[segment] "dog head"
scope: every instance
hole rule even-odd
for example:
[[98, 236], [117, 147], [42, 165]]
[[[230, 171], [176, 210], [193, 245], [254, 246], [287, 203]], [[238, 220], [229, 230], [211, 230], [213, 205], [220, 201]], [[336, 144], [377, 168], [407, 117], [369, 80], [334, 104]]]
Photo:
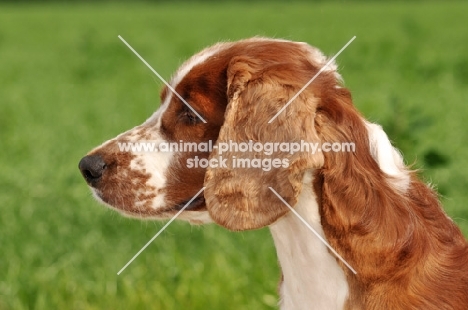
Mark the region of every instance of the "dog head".
[[[366, 133], [360, 142], [365, 145], [366, 153], [376, 159], [385, 154], [372, 154], [365, 124], [352, 105], [349, 92], [340, 85], [341, 78], [336, 71], [336, 65], [332, 63], [325, 67], [327, 60], [318, 50], [304, 43], [260, 38], [254, 38], [230, 43], [219, 43], [198, 53], [182, 65], [161, 93], [161, 106], [146, 122], [106, 142], [93, 150], [79, 162], [79, 168], [97, 199], [126, 215], [142, 218], [162, 219], [171, 217], [186, 205], [180, 218], [196, 223], [216, 222], [232, 230], [254, 229], [270, 225], [289, 210], [272, 192], [270, 186], [291, 206], [296, 204], [305, 171], [316, 171], [326, 166], [327, 154], [316, 150], [291, 150], [292, 145], [308, 144], [312, 147], [325, 142], [343, 142], [348, 136], [339, 134], [351, 130], [342, 120], [347, 113], [355, 116], [355, 131]], [[317, 72], [313, 83], [304, 87]], [[193, 198], [203, 187], [205, 192]]]

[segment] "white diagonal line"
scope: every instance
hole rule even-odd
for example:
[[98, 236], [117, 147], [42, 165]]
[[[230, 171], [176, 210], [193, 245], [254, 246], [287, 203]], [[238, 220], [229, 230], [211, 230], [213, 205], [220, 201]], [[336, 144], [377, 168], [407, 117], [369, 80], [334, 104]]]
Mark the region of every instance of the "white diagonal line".
[[205, 187], [203, 187], [191, 200], [184, 205], [184, 207], [175, 214], [159, 231], [151, 240], [146, 243], [138, 253], [134, 255], [132, 259], [116, 274], [119, 275], [145, 250], [162, 232], [186, 209], [187, 205], [188, 206], [204, 191]]
[[342, 51], [348, 47], [356, 37], [357, 36], [354, 36], [342, 47], [340, 51], [333, 56], [313, 77], [292, 97], [277, 113], [276, 115], [271, 118], [268, 122], [269, 123], [270, 123], [283, 111], [309, 86], [326, 68], [342, 53]]
[[206, 122], [202, 116], [186, 101], [183, 97], [179, 95], [173, 87], [155, 70], [144, 60], [142, 56], [141, 56], [135, 51], [131, 45], [130, 45], [119, 35], [118, 37], [135, 55], [153, 72], [170, 90], [188, 107], [199, 119], [203, 121], [203, 123], [207, 123]]
[[357, 274], [357, 272], [339, 255], [327, 242], [315, 229], [310, 226], [310, 224], [305, 221], [288, 203], [271, 187], [268, 188], [287, 206], [304, 224], [317, 236], [317, 237], [321, 242], [325, 244], [332, 253], [339, 259], [355, 274]]

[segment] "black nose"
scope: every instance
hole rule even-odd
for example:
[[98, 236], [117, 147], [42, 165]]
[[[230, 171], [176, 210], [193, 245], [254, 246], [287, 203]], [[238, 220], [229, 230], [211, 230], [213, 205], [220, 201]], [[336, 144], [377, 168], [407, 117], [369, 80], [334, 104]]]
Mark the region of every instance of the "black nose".
[[100, 155], [90, 155], [83, 157], [80, 161], [78, 166], [82, 174], [86, 181], [90, 184], [96, 183], [101, 178], [103, 173], [106, 168], [106, 164], [103, 159]]

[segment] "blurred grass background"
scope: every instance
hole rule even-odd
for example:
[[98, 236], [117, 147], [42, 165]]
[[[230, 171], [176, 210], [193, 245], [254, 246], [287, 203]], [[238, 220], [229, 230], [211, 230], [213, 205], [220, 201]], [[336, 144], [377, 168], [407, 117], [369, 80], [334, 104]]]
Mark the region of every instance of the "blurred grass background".
[[447, 210], [468, 236], [467, 179], [468, 144], [468, 28], [466, 22], [467, 2], [358, 2], [340, 1], [329, 3], [266, 3], [246, 2], [153, 4], [147, 3], [0, 4], [0, 309], [275, 309], [279, 272], [273, 245], [267, 229], [252, 232], [232, 233], [215, 226], [195, 227], [185, 223], [174, 223], [118, 277], [117, 272], [164, 224], [160, 222], [143, 222], [124, 218], [95, 203], [77, 168], [78, 159], [94, 146], [144, 121], [157, 107], [161, 83], [116, 37], [121, 34], [166, 79], [187, 58], [202, 48], [221, 40], [234, 40], [256, 35], [269, 36], [308, 42], [332, 56], [355, 34], [358, 38], [338, 57], [341, 72], [354, 97], [354, 102], [367, 118], [383, 125], [390, 137], [405, 155], [405, 160], [421, 170], [422, 177], [437, 186]]

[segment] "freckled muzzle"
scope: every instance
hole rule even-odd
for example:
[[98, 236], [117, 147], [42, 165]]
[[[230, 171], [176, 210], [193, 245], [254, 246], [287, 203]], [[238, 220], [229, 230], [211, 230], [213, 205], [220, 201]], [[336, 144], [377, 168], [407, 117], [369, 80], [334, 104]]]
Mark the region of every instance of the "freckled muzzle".
[[159, 191], [153, 186], [147, 183], [151, 175], [144, 170], [138, 169], [132, 169], [131, 162], [135, 159], [135, 155], [127, 152], [116, 153], [112, 142], [105, 147], [86, 156], [81, 159], [78, 165], [79, 170], [87, 183], [91, 188], [97, 199], [107, 205], [129, 216], [146, 217], [152, 216], [160, 218], [162, 213], [167, 212], [167, 208], [160, 208], [156, 209], [152, 207], [153, 202]]

